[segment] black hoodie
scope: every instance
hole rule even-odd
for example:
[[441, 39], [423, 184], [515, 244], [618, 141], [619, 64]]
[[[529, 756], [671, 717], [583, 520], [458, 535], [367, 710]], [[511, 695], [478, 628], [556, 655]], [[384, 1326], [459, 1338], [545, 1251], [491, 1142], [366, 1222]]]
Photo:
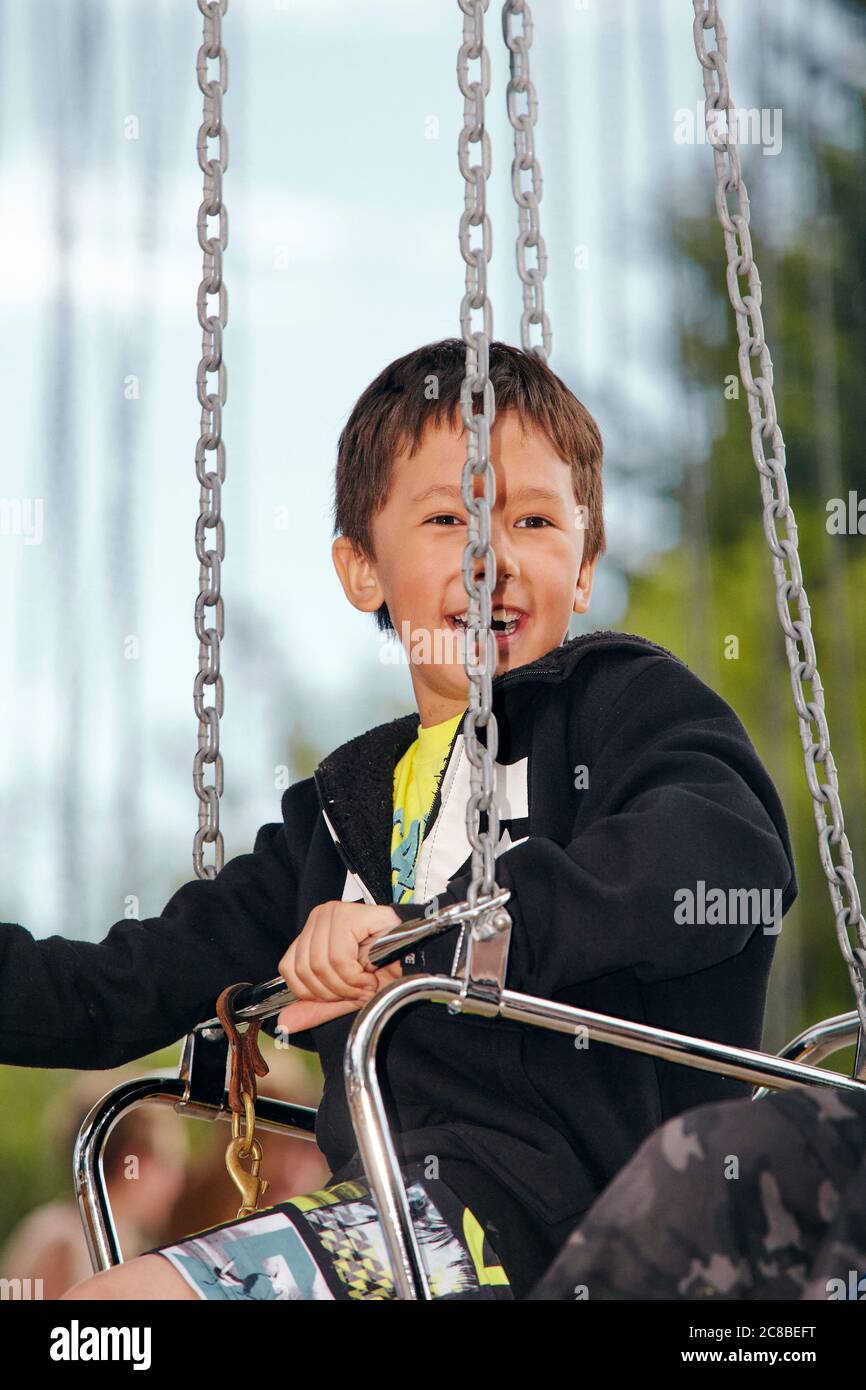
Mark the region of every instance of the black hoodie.
[[[760, 1048], [767, 980], [779, 924], [755, 909], [760, 889], [786, 913], [798, 892], [788, 833], [779, 796], [732, 708], [672, 654], [641, 637], [603, 631], [569, 640], [537, 660], [494, 677], [492, 688], [498, 731], [496, 782], [500, 827], [496, 883], [511, 890], [512, 931], [506, 983], [509, 989], [744, 1047]], [[22, 926], [0, 923], [0, 1062], [37, 1067], [107, 1069], [171, 1044], [213, 1013], [216, 997], [230, 982], [269, 979], [315, 904], [332, 899], [390, 903], [393, 767], [417, 735], [418, 714], [408, 714], [347, 741], [282, 795], [282, 822], [261, 826], [252, 852], [232, 858], [214, 880], [195, 880], [179, 888], [158, 918], [117, 921], [100, 944], [54, 936], [37, 941]], [[497, 1018], [451, 1016], [441, 1004], [415, 1003], [388, 1023], [379, 1044], [379, 1073], [400, 1159], [434, 1159], [485, 1223], [507, 1267], [524, 1254], [521, 1285], [537, 1277], [588, 1205], [658, 1124], [692, 1106], [751, 1094], [748, 1084], [627, 1050]], [[464, 816], [470, 776], [460, 722], [429, 818], [416, 874], [415, 902], [394, 908], [404, 920], [466, 896], [471, 861]], [[345, 1095], [343, 1061], [352, 1013], [292, 1038], [320, 1055], [325, 1081], [315, 1135], [336, 1180], [362, 1173]], [[403, 971], [451, 972], [459, 928], [421, 949]], [[730, 906], [720, 921], [702, 908], [714, 892]]]

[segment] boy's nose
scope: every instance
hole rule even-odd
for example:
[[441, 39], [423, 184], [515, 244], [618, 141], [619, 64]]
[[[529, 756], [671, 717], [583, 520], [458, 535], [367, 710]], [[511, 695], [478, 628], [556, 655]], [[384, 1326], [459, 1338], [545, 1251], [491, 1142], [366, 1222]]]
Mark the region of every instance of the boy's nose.
[[[506, 529], [493, 521], [491, 527], [491, 543], [496, 563], [496, 573], [495, 586], [499, 585], [506, 579], [519, 575], [519, 564], [514, 546]], [[475, 570], [476, 583], [483, 578], [485, 569], [483, 560], [477, 559]]]

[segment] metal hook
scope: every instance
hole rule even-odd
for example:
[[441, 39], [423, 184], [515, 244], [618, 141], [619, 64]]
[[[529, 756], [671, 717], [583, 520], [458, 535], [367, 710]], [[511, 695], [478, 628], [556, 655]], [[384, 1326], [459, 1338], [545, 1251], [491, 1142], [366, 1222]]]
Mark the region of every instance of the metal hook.
[[[262, 1157], [262, 1150], [259, 1141], [254, 1138], [251, 1142], [246, 1138], [238, 1136], [232, 1139], [227, 1147], [225, 1159], [227, 1169], [233, 1181], [241, 1194], [242, 1204], [237, 1214], [238, 1218], [251, 1214], [256, 1211], [260, 1199], [269, 1187], [268, 1181], [260, 1176], [260, 1168]], [[251, 1159], [249, 1172], [243, 1166], [242, 1159], [247, 1157]]]

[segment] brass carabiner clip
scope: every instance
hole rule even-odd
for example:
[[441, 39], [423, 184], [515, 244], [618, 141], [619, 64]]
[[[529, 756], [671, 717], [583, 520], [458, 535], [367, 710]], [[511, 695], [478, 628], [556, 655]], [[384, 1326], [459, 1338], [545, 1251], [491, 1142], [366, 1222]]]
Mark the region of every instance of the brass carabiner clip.
[[[241, 1195], [242, 1204], [237, 1214], [238, 1219], [256, 1211], [260, 1199], [268, 1189], [269, 1182], [260, 1176], [260, 1170], [262, 1151], [259, 1141], [238, 1135], [232, 1138], [227, 1148], [225, 1158], [227, 1170]], [[242, 1160], [250, 1158], [250, 1171], [244, 1169]]]
[[[245, 1089], [241, 1094], [244, 1108], [245, 1134], [241, 1134], [241, 1116], [234, 1111], [231, 1118], [232, 1138], [227, 1147], [225, 1160], [227, 1169], [242, 1198], [242, 1204], [238, 1214], [238, 1218], [248, 1215], [256, 1210], [260, 1199], [269, 1187], [268, 1181], [259, 1175], [263, 1149], [255, 1136], [255, 1107], [251, 1096]], [[250, 1159], [249, 1172], [244, 1168], [242, 1160]]]

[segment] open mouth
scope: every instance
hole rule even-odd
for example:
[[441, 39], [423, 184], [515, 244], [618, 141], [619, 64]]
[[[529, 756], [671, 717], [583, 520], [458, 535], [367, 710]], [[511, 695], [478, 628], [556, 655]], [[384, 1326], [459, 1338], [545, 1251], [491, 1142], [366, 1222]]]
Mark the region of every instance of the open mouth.
[[[524, 628], [528, 620], [528, 615], [525, 611], [508, 607], [500, 607], [492, 609], [491, 620], [491, 626], [497, 637], [497, 641], [507, 639], [516, 635]], [[450, 627], [456, 630], [466, 630], [468, 621], [468, 609], [461, 613], [447, 615], [446, 620]]]

